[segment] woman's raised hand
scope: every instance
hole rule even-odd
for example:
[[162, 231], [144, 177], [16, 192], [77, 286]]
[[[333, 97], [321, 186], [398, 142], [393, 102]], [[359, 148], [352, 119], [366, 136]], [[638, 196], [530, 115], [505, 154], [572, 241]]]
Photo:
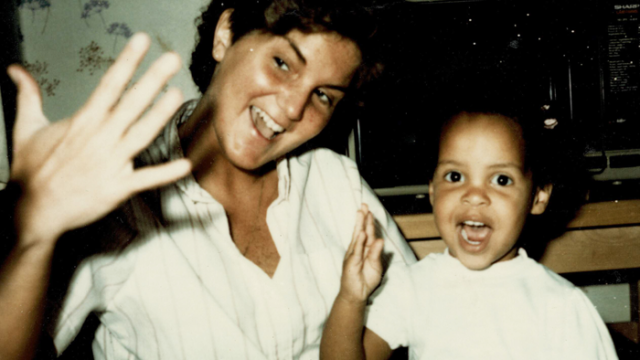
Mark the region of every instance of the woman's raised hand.
[[16, 121], [14, 131], [14, 148], [11, 180], [20, 186], [22, 193], [16, 209], [16, 229], [21, 241], [53, 241], [65, 231], [91, 223], [105, 215], [135, 193], [173, 182], [190, 173], [191, 165], [187, 159], [134, 170], [133, 160], [156, 136], [183, 102], [180, 90], [170, 89], [144, 114], [146, 110], [171, 77], [181, 68], [178, 54], [168, 53], [157, 59], [139, 81], [126, 91], [127, 86], [149, 47], [151, 39], [145, 34], [136, 34], [128, 43], [115, 62], [102, 78], [98, 86], [85, 104], [71, 118], [51, 123], [42, 112], [42, 101], [37, 83], [21, 66], [13, 65], [6, 70], [18, 88]]
[[359, 302], [366, 302], [367, 298], [379, 284], [382, 278], [383, 270], [381, 255], [384, 244], [384, 240], [380, 238], [376, 238], [373, 214], [369, 210], [366, 204], [362, 204], [361, 209], [357, 211], [356, 219], [356, 223], [351, 243], [345, 255], [340, 293], [338, 296], [348, 301]]

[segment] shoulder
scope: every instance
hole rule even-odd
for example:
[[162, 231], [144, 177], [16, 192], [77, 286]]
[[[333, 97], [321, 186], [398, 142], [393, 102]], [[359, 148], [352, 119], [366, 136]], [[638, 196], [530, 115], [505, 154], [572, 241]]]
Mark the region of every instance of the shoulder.
[[[54, 341], [56, 349], [60, 352], [64, 351], [75, 337], [82, 327], [90, 313], [111, 311], [113, 303], [126, 288], [133, 282], [137, 261], [137, 245], [132, 245], [123, 250], [94, 255], [84, 260], [78, 267], [70, 280], [67, 288], [59, 294], [64, 294], [64, 300], [60, 302], [55, 301], [51, 303], [52, 309], [52, 320], [49, 331]], [[128, 295], [127, 300], [132, 298]]]
[[[304, 188], [306, 193], [314, 193], [323, 194], [323, 197], [330, 197], [339, 200], [345, 197], [353, 197], [353, 194], [361, 194], [363, 189], [364, 182], [361, 178], [356, 163], [346, 156], [336, 153], [328, 149], [320, 148], [311, 150], [299, 155], [291, 156], [288, 158], [289, 170], [292, 182], [299, 188]], [[357, 204], [353, 211], [358, 208], [362, 199], [357, 199]]]
[[433, 289], [439, 287], [451, 277], [451, 270], [450, 255], [443, 253], [432, 253], [414, 263], [410, 263], [405, 267], [401, 276], [405, 278], [408, 285], [415, 290], [418, 297], [430, 296]]
[[318, 148], [303, 153], [299, 155], [291, 156], [289, 159], [292, 167], [298, 167], [311, 169], [314, 168], [323, 170], [346, 171], [344, 172], [353, 171], [358, 172], [356, 163], [348, 157], [325, 148]]
[[415, 263], [410, 265], [407, 269], [408, 274], [412, 277], [416, 277], [418, 278], [425, 274], [432, 274], [443, 266], [446, 259], [447, 253], [431, 253], [426, 256]]
[[570, 282], [547, 267], [539, 263], [532, 259], [528, 259], [528, 270], [526, 273], [528, 279], [549, 294], [554, 294], [558, 296], [567, 296], [576, 291], [580, 291], [577, 287]]
[[531, 260], [532, 264], [529, 270], [523, 276], [523, 282], [531, 304], [535, 304], [547, 314], [547, 318], [554, 321], [561, 319], [571, 318], [575, 316], [579, 317], [586, 313], [591, 313], [597, 317], [597, 312], [584, 292], [573, 284], [564, 278], [543, 265]]
[[539, 270], [537, 278], [540, 284], [540, 288], [538, 292], [544, 301], [542, 302], [543, 320], [546, 325], [546, 334], [549, 348], [560, 358], [601, 359], [617, 359], [614, 346], [606, 326], [597, 310], [583, 291], [545, 266], [538, 264]]
[[62, 312], [73, 312], [80, 308], [102, 311], [108, 308], [111, 303], [115, 300], [117, 295], [131, 284], [142, 273], [146, 272], [147, 265], [157, 259], [160, 252], [158, 241], [150, 241], [151, 239], [141, 234], [127, 247], [93, 255], [82, 261], [71, 278], [68, 287], [68, 292], [63, 303]]
[[547, 296], [549, 302], [558, 307], [563, 307], [567, 310], [573, 310], [578, 311], [580, 308], [585, 306], [590, 308], [591, 310], [595, 309], [583, 290], [545, 266], [541, 264], [535, 263], [539, 266], [538, 281], [543, 293]]
[[165, 127], [152, 143], [134, 159], [137, 167], [162, 163], [166, 161], [183, 157], [183, 153], [181, 147], [178, 132], [178, 127], [188, 119], [198, 104], [198, 100], [189, 100], [179, 108]]

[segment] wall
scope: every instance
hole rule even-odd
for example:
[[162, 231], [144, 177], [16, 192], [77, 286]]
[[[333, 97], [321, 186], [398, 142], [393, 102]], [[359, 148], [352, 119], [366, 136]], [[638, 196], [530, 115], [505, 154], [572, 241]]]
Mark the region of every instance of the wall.
[[[140, 69], [145, 69], [164, 51], [176, 51], [183, 58], [183, 68], [169, 84], [182, 89], [186, 99], [199, 96], [188, 70], [190, 55], [194, 45], [195, 31], [194, 19], [199, 15], [199, 10], [208, 0], [175, 1], [171, 0], [69, 0], [62, 1], [42, 0], [19, 0], [18, 8], [23, 41], [23, 56], [25, 64], [41, 85], [45, 112], [50, 120], [58, 120], [69, 116], [84, 103], [104, 72], [114, 60], [130, 36], [137, 31], [147, 32], [152, 37], [152, 46]], [[136, 77], [143, 73], [139, 70]]]

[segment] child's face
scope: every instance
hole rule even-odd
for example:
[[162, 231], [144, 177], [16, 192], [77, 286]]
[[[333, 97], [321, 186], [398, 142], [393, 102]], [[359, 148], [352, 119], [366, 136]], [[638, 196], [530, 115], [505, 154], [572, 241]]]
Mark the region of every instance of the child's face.
[[433, 206], [436, 224], [452, 256], [457, 258], [469, 269], [482, 270], [497, 262], [512, 259], [517, 253], [516, 243], [529, 213], [540, 214], [545, 210], [551, 188], [539, 189], [533, 194], [531, 173], [524, 168], [524, 142], [521, 136], [521, 128], [513, 120], [496, 115], [462, 113], [452, 120], [442, 133], [437, 167], [429, 187], [430, 200]]

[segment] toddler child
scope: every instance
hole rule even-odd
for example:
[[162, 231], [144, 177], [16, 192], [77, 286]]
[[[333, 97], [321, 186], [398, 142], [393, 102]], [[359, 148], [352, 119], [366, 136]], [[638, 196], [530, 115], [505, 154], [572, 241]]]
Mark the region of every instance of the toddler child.
[[397, 273], [381, 285], [374, 295], [372, 304], [367, 306], [368, 298], [384, 276], [381, 258], [382, 240], [376, 237], [372, 216], [365, 207], [361, 210], [351, 245], [345, 256], [341, 286], [325, 328], [321, 346], [321, 356], [325, 359], [387, 359], [395, 348], [408, 345], [410, 359], [582, 359], [617, 359], [610, 335], [599, 315], [582, 291], [560, 276], [528, 257], [521, 245], [523, 227], [530, 214], [543, 214], [549, 202], [552, 189], [544, 162], [550, 159], [536, 159], [536, 143], [527, 135], [522, 119], [498, 112], [463, 112], [449, 119], [442, 128], [436, 168], [429, 186], [429, 195], [438, 229], [447, 247], [444, 253], [431, 254], [410, 267], [391, 270]]

